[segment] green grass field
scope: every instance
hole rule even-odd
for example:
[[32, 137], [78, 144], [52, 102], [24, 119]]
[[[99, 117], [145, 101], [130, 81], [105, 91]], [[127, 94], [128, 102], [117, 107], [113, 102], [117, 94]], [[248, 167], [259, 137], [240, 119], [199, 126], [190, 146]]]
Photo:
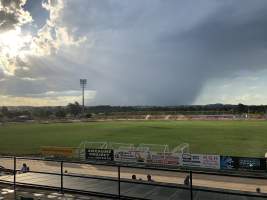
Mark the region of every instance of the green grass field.
[[139, 144], [139, 143], [160, 144], [169, 144], [171, 148], [184, 142], [189, 143], [191, 152], [198, 153], [206, 153], [226, 155], [251, 156], [263, 156], [267, 150], [267, 122], [263, 121], [143, 121], [141, 122], [130, 121], [126, 122], [100, 122], [78, 123], [46, 124], [8, 124], [0, 127], [0, 154], [15, 154], [19, 155], [26, 154], [38, 154], [40, 146], [68, 146], [77, 147], [83, 141], [98, 141], [119, 142]]

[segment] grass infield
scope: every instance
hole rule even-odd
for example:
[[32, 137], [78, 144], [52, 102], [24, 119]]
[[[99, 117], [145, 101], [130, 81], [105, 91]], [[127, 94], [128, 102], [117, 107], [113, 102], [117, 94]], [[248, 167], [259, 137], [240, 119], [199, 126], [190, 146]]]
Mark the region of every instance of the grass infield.
[[77, 147], [83, 141], [99, 141], [118, 142], [140, 144], [138, 143], [161, 144], [168, 144], [171, 148], [183, 143], [189, 143], [191, 152], [198, 153], [204, 153], [226, 155], [240, 156], [263, 157], [267, 149], [267, 122], [263, 121], [117, 121], [112, 122], [99, 122], [77, 123], [32, 124], [8, 124], [0, 126], [0, 154], [18, 155], [33, 154], [38, 154], [41, 146], [66, 146]]

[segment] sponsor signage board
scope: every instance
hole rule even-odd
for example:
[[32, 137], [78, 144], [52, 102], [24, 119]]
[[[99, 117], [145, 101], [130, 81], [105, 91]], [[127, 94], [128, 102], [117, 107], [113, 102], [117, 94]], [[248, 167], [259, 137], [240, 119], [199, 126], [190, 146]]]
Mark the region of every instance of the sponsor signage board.
[[177, 166], [181, 166], [181, 154], [177, 153], [166, 153], [165, 156], [165, 165]]
[[182, 165], [181, 164], [181, 154], [175, 153], [164, 153], [152, 152], [148, 152], [147, 162], [148, 164], [161, 165], [178, 166]]
[[192, 167], [196, 167], [201, 168], [202, 166], [202, 155], [200, 154], [191, 154], [191, 161], [190, 166]]
[[218, 155], [212, 155], [198, 154], [194, 154], [186, 153], [182, 155], [182, 166], [187, 167], [208, 168], [211, 169], [220, 169], [220, 156]]
[[226, 156], [221, 156], [220, 159], [220, 167], [221, 165], [220, 169], [238, 169], [238, 157]]
[[202, 167], [205, 168], [216, 169], [220, 169], [220, 156], [218, 155], [202, 155]]
[[85, 148], [85, 156], [86, 160], [92, 160], [96, 161], [94, 160], [103, 161], [113, 161], [114, 157], [114, 151], [111, 149], [91, 149], [87, 148], [86, 150]]
[[117, 149], [119, 150], [114, 150], [114, 161], [119, 162], [137, 163], [146, 163], [147, 157], [147, 153], [146, 151], [128, 150], [123, 150]]
[[230, 169], [249, 170], [266, 170], [266, 159], [264, 158], [258, 158], [240, 157], [223, 156], [222, 155], [220, 159], [221, 161], [221, 169]]
[[182, 166], [186, 167], [190, 167], [191, 165], [191, 154], [189, 153], [183, 153], [182, 156]]
[[165, 161], [164, 157], [165, 159], [164, 153], [150, 152], [148, 157], [147, 162], [149, 164], [160, 165], [164, 165]]
[[114, 150], [114, 161], [118, 162], [137, 163], [141, 163], [157, 165], [159, 165], [180, 166], [181, 164], [181, 155], [177, 153], [165, 153], [155, 152], [136, 150], [123, 150], [117, 149], [119, 150]]
[[239, 158], [239, 162], [238, 164], [240, 169], [259, 170], [266, 170], [266, 159], [264, 158], [253, 158], [241, 157]]
[[41, 154], [45, 156], [51, 156], [68, 157], [73, 157], [75, 152], [76, 148], [68, 147], [64, 147], [48, 146], [44, 146], [46, 147], [41, 147]]

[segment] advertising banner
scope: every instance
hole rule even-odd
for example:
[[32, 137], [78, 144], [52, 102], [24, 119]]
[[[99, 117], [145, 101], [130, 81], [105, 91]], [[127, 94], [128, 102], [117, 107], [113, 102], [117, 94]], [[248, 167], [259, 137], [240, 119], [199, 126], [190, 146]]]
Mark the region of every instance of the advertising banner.
[[92, 160], [97, 161], [95, 160], [102, 161], [113, 161], [114, 155], [114, 151], [111, 149], [85, 149], [85, 156], [86, 160]]
[[153, 152], [149, 152], [149, 155], [147, 161], [148, 164], [160, 165], [164, 165], [165, 161], [165, 158], [164, 153]]
[[196, 167], [201, 168], [202, 166], [202, 155], [200, 154], [191, 154], [191, 167]]
[[143, 163], [147, 164], [160, 165], [165, 166], [163, 165], [176, 166], [181, 166], [181, 155], [177, 153], [167, 153], [155, 152], [136, 150], [123, 150], [117, 149], [119, 150], [114, 150], [114, 161], [119, 162], [138, 163]]
[[185, 167], [191, 167], [191, 154], [189, 153], [183, 153], [182, 156], [182, 166]]
[[220, 161], [220, 165], [221, 165], [220, 169], [238, 169], [238, 157], [225, 156], [221, 156]]
[[161, 165], [178, 166], [182, 165], [181, 164], [181, 155], [177, 153], [166, 153], [152, 152], [148, 152], [147, 161], [148, 164]]
[[76, 148], [68, 147], [64, 147], [48, 146], [44, 146], [46, 147], [41, 147], [41, 154], [45, 156], [51, 156], [68, 157], [73, 157], [75, 152]]
[[227, 169], [252, 170], [266, 170], [266, 162], [265, 158], [258, 158], [240, 157], [222, 156], [221, 157], [221, 169]]
[[220, 156], [218, 155], [214, 155], [196, 154], [191, 154], [187, 153], [182, 155], [182, 165], [185, 167], [192, 167], [203, 168], [216, 169], [220, 169]]
[[266, 170], [266, 159], [264, 158], [252, 158], [244, 157], [240, 157], [239, 159], [238, 166], [239, 164], [239, 169], [258, 170]]
[[119, 162], [139, 163], [145, 163], [147, 162], [147, 158], [148, 154], [146, 151], [128, 150], [123, 150], [117, 149], [119, 150], [114, 150], [114, 161]]
[[181, 154], [177, 153], [166, 153], [165, 156], [165, 165], [176, 166], [181, 166]]
[[216, 169], [220, 169], [220, 156], [218, 155], [202, 155], [202, 166], [203, 168]]

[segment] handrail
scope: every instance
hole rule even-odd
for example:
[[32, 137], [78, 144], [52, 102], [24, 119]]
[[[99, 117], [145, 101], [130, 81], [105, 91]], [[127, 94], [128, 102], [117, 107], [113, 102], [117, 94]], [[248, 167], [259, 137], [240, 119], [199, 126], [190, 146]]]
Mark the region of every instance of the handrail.
[[[4, 156], [0, 156], [0, 160], [2, 158], [6, 159], [7, 158], [13, 160], [13, 169], [8, 169], [13, 171], [13, 182], [7, 181], [0, 181], [0, 183], [7, 184], [12, 184], [15, 190], [17, 186], [33, 186], [30, 184], [25, 184], [18, 182], [16, 178], [18, 169], [17, 171], [16, 165], [18, 160], [28, 160], [45, 161], [50, 162], [59, 163], [59, 172], [28, 171], [34, 173], [53, 175], [60, 176], [60, 187], [56, 189], [59, 189], [63, 194], [65, 191], [82, 192], [79, 190], [64, 188], [64, 177], [75, 177], [91, 179], [106, 180], [113, 181], [118, 183], [118, 191], [117, 195], [111, 195], [110, 198], [128, 199], [143, 199], [141, 198], [135, 198], [121, 195], [121, 183], [141, 184], [146, 185], [157, 186], [171, 188], [177, 188], [181, 189], [190, 190], [190, 199], [193, 200], [193, 191], [199, 191], [216, 193], [242, 196], [255, 197], [267, 198], [267, 194], [261, 193], [247, 192], [232, 190], [227, 190], [196, 186], [193, 185], [193, 174], [200, 174], [222, 176], [257, 179], [267, 179], [267, 175], [263, 174], [256, 175], [250, 175], [232, 174], [226, 171], [218, 171], [210, 172], [197, 170], [187, 169], [174, 169], [160, 168], [144, 166], [124, 165], [117, 163], [98, 163], [79, 161], [75, 161], [57, 160], [40, 158], [32, 157], [18, 157]], [[150, 170], [172, 172], [177, 172], [189, 174], [190, 179], [189, 186], [178, 184], [155, 182], [135, 181], [121, 178], [121, 168], [138, 169]], [[93, 176], [74, 174], [63, 173], [64, 164], [86, 164], [91, 165], [113, 167], [118, 169], [118, 173], [116, 178], [97, 176]], [[104, 193], [83, 191], [85, 193], [90, 193], [96, 195], [108, 195]], [[47, 186], [40, 186], [40, 188], [44, 188]]]
[[[119, 166], [123, 168], [135, 169], [139, 169], [159, 171], [174, 172], [189, 173], [189, 171], [191, 171], [195, 174], [213, 175], [220, 176], [237, 177], [241, 178], [258, 179], [267, 179], [267, 174], [262, 172], [258, 172], [253, 174], [257, 174], [258, 175], [254, 175], [249, 171], [250, 174], [241, 174], [240, 171], [236, 170], [232, 171], [228, 170], [220, 170], [208, 171], [200, 170], [196, 168], [184, 169], [186, 168], [167, 168], [154, 166], [136, 165], [131, 164], [127, 164], [112, 162], [98, 162], [78, 161], [61, 160], [38, 158], [40, 157], [16, 157], [17, 160], [30, 160], [43, 161], [59, 163], [59, 164], [62, 162], [70, 164], [85, 164], [98, 166], [117, 167]], [[15, 157], [7, 156], [0, 156], [0, 158], [11, 158], [13, 159]]]

